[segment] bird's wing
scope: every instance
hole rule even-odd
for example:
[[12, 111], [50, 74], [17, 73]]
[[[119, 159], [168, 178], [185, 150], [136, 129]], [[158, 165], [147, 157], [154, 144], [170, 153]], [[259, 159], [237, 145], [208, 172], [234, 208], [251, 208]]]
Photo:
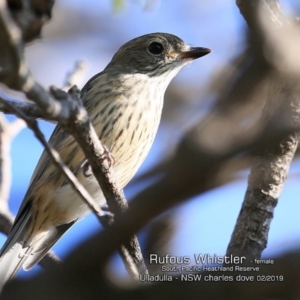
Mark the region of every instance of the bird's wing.
[[[30, 200], [30, 195], [32, 194], [32, 190], [35, 184], [40, 178], [46, 169], [49, 164], [51, 159], [47, 151], [46, 152], [45, 148], [39, 160], [31, 178], [27, 192], [17, 214], [16, 221], [21, 213], [22, 215], [23, 208], [26, 207], [28, 200]], [[48, 142], [52, 147], [56, 148], [64, 139], [70, 135], [69, 133], [64, 130], [58, 125], [57, 125], [54, 130]], [[100, 76], [104, 74], [104, 72], [100, 72], [92, 77], [84, 86], [81, 91], [81, 98], [84, 105], [85, 96], [88, 91], [94, 86], [94, 82], [97, 78], [100, 79]]]
[[[24, 213], [30, 213], [24, 208], [28, 207], [28, 202], [31, 202], [31, 197], [35, 184], [41, 177], [51, 161], [51, 159], [47, 151], [44, 149], [35, 169], [30, 181], [28, 190], [27, 191], [19, 209], [12, 228], [18, 226], [19, 220]], [[56, 148], [65, 139], [70, 135], [69, 133], [64, 130], [58, 125], [57, 125], [54, 130], [48, 142], [52, 147]], [[91, 78], [85, 85], [82, 89], [81, 94], [81, 98], [84, 105], [85, 96], [88, 91], [93, 87], [96, 79], [100, 79], [100, 76], [105, 72], [100, 72]], [[0, 254], [1, 256], [2, 250]]]
[[[31, 217], [32, 217], [32, 200], [34, 196], [34, 190], [36, 182], [40, 179], [49, 165], [51, 159], [46, 150], [44, 150], [39, 160], [31, 179], [28, 190], [20, 207], [9, 235], [1, 250], [0, 255], [1, 266], [0, 273], [0, 291], [2, 285], [18, 271], [21, 267], [23, 265], [26, 270], [30, 269], [32, 267], [43, 258], [43, 257], [53, 245], [76, 221], [61, 225], [51, 229], [46, 235], [42, 237], [37, 246], [33, 247], [27, 247], [24, 237], [26, 236]], [[69, 135], [69, 133], [65, 131], [57, 124], [49, 140], [49, 144], [55, 148], [57, 148]], [[89, 80], [82, 90], [81, 97], [84, 103], [86, 94], [92, 89], [97, 78], [102, 82], [102, 73], [99, 73]]]
[[[42, 175], [51, 161], [51, 159], [47, 151], [44, 149], [42, 154], [38, 162], [30, 181], [29, 186], [29, 187], [26, 193], [23, 201], [16, 216], [12, 229], [17, 226], [18, 226], [19, 220], [22, 216], [23, 214], [28, 213], [28, 207], [31, 206], [31, 198], [32, 192], [34, 188], [35, 183], [39, 180]], [[56, 148], [56, 146], [60, 144], [62, 140], [64, 140], [69, 134], [69, 133], [61, 129], [61, 127], [57, 125], [54, 130], [49, 140], [49, 144], [55, 148]]]
[[[53, 228], [49, 236], [45, 237], [47, 240], [45, 250], [35, 254], [31, 255], [32, 249], [26, 247], [24, 239], [26, 235], [32, 214], [31, 205], [32, 207], [32, 191], [36, 182], [42, 175], [51, 160], [46, 150], [44, 150], [34, 172], [27, 192], [21, 205], [10, 233], [6, 241], [1, 250], [0, 257], [1, 264], [0, 275], [0, 287], [19, 270], [25, 261], [29, 258], [29, 262], [38, 262], [59, 238], [72, 224], [67, 224], [67, 228]], [[50, 139], [50, 143], [55, 147], [63, 140], [67, 133], [57, 126], [54, 131]], [[35, 264], [31, 263], [31, 267]]]
[[26, 257], [26, 259], [23, 264], [24, 271], [25, 270], [29, 270], [42, 259], [45, 255], [50, 249], [59, 239], [76, 221], [72, 221], [72, 222], [58, 226], [54, 228], [45, 235], [40, 242], [38, 247], [34, 247], [30, 253], [30, 255]]

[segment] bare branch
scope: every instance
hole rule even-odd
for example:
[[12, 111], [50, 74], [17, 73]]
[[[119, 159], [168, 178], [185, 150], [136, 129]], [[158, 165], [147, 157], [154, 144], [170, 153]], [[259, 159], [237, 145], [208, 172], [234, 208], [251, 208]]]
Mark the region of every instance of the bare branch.
[[[1, 111], [6, 114], [11, 114], [15, 115], [16, 113], [14, 109], [15, 108], [23, 112], [26, 116], [34, 118], [41, 118], [46, 119], [43, 115], [41, 111], [36, 104], [33, 104], [19, 101], [11, 100], [7, 99], [7, 98], [2, 96], [1, 98], [0, 96], [1, 101], [0, 102], [0, 111]], [[9, 106], [2, 103], [6, 102], [10, 104]]]
[[[53, 87], [51, 89], [52, 94], [57, 98], [65, 105], [71, 104], [75, 115], [70, 121], [61, 123], [70, 133], [72, 133], [81, 146], [85, 154], [87, 159], [92, 161], [91, 165], [95, 176], [99, 183], [109, 206], [110, 211], [117, 215], [118, 215], [126, 210], [128, 206], [122, 191], [118, 188], [109, 162], [106, 158], [105, 150], [101, 144], [95, 131], [89, 121], [87, 113], [80, 103], [78, 91], [75, 87], [71, 89], [69, 94], [68, 94]], [[6, 112], [13, 113], [18, 115], [22, 114], [22, 118], [24, 117], [28, 118], [30, 122], [37, 122], [30, 118], [25, 115], [27, 111], [30, 116], [38, 117], [41, 116], [40, 111], [34, 104], [30, 104], [13, 101], [7, 101], [0, 97], [1, 108]], [[132, 237], [130, 241], [127, 245], [128, 249], [127, 249], [141, 274], [148, 273], [144, 263], [139, 245], [136, 237]], [[94, 206], [95, 210], [89, 205], [94, 212], [100, 217], [98, 206], [95, 203]], [[74, 176], [73, 173], [69, 171], [71, 181]], [[130, 261], [124, 262], [126, 265], [130, 265]], [[38, 130], [33, 123], [34, 130]], [[127, 257], [124, 252], [123, 258]], [[38, 137], [42, 138], [39, 132]], [[93, 198], [90, 203], [94, 203]], [[103, 187], [103, 183], [105, 187], [105, 191]], [[51, 119], [51, 115], [48, 119]]]
[[[261, 146], [256, 151], [257, 154], [254, 160], [249, 178], [248, 188], [245, 197], [230, 243], [227, 250], [227, 254], [242, 255], [246, 255], [249, 259], [256, 258], [260, 258], [262, 252], [267, 244], [267, 239], [271, 221], [273, 217], [274, 210], [286, 179], [291, 162], [293, 158], [299, 142], [299, 131], [298, 130], [286, 134], [267, 145]], [[269, 91], [266, 104], [262, 114], [261, 119], [266, 120], [270, 120], [271, 125], [274, 129], [284, 124], [289, 124], [295, 128], [299, 127], [300, 122], [299, 117], [300, 106], [299, 85], [299, 69], [296, 77], [290, 77], [296, 73], [292, 72], [282, 74], [276, 70], [277, 64], [274, 65], [275, 73], [270, 78], [269, 87]], [[256, 1], [238, 1], [240, 8], [252, 31], [252, 36], [260, 36], [264, 42], [268, 40], [268, 35], [276, 36], [285, 41], [285, 48], [293, 48], [293, 46], [289, 47], [284, 32], [292, 26], [282, 15], [277, 1], [264, 1], [262, 4]], [[275, 52], [277, 48], [283, 46], [273, 44], [272, 52], [264, 50], [264, 56], [267, 60]], [[267, 35], [263, 28], [268, 26], [269, 34]], [[280, 125], [276, 124], [279, 117], [280, 119]], [[264, 27], [263, 25], [259, 17], [263, 18]], [[290, 57], [290, 53], [286, 53], [286, 57]], [[292, 41], [294, 46], [295, 40]], [[287, 67], [287, 63], [283, 64]]]
[[79, 86], [82, 82], [84, 78], [84, 77], [87, 67], [86, 63], [83, 61], [77, 61], [75, 64], [74, 69], [70, 72], [68, 73], [65, 81], [65, 85], [64, 89], [68, 90], [69, 89], [73, 86], [75, 85]]
[[7, 122], [3, 115], [0, 113], [0, 130], [1, 138], [0, 153], [1, 151], [0, 157], [1, 165], [0, 196], [0, 202], [2, 207], [5, 202], [7, 210], [8, 208], [7, 204], [8, 200], [11, 181], [11, 169], [10, 146], [13, 139], [24, 127], [24, 122], [19, 119], [11, 123]]
[[64, 163], [61, 159], [57, 151], [49, 144], [48, 144], [35, 119], [28, 117], [16, 108], [9, 103], [0, 98], [0, 102], [5, 105], [11, 108], [9, 109], [15, 110], [16, 115], [24, 120], [29, 128], [32, 130], [37, 138], [45, 148], [57, 167], [65, 175], [66, 179], [70, 184], [76, 192], [88, 206], [91, 210], [95, 212], [99, 219], [103, 214], [103, 213], [99, 208], [97, 204], [82, 185], [77, 179], [76, 177]]
[[[120, 255], [124, 263], [126, 269], [128, 273], [131, 277], [137, 281], [139, 281], [141, 275], [148, 275], [148, 270], [145, 264], [143, 257], [137, 237], [133, 235], [128, 241], [124, 241], [122, 245], [117, 248]], [[108, 214], [101, 217], [101, 222], [104, 228], [109, 228], [113, 224], [114, 220], [113, 215]]]
[[[92, 168], [94, 174], [99, 183], [106, 198], [111, 211], [117, 213], [127, 208], [127, 203], [123, 195], [117, 187], [112, 174], [108, 172], [110, 168], [107, 161], [103, 160], [104, 149], [100, 142], [94, 129], [90, 123], [87, 113], [79, 102], [74, 101], [74, 98], [68, 98], [66, 93], [61, 93], [56, 89], [52, 88], [50, 93], [55, 94], [55, 98], [50, 98], [49, 94], [34, 80], [24, 60], [23, 53], [23, 46], [20, 31], [10, 16], [4, 0], [2, 0], [0, 8], [1, 13], [0, 18], [0, 35], [5, 40], [0, 43], [6, 46], [0, 49], [4, 52], [2, 57], [11, 57], [11, 61], [7, 64], [8, 68], [2, 74], [1, 81], [5, 83], [10, 87], [14, 89], [23, 91], [27, 97], [35, 102], [43, 113], [53, 119], [61, 122], [62, 126], [73, 134], [83, 150]], [[72, 121], [77, 124], [71, 125]], [[54, 100], [59, 98], [61, 101]], [[114, 199], [118, 199], [116, 203]]]
[[[246, 256], [251, 259], [260, 257], [267, 244], [268, 233], [270, 229], [270, 224], [273, 218], [274, 210], [276, 206], [289, 170], [290, 165], [293, 158], [299, 142], [299, 132], [295, 131], [285, 135], [264, 146], [257, 149], [255, 158], [250, 173], [247, 191], [245, 197], [230, 243], [227, 250], [227, 254]], [[268, 101], [264, 109], [262, 116], [263, 119], [272, 119], [274, 123], [278, 117], [285, 118], [297, 127], [300, 125], [299, 114], [300, 109], [299, 80], [286, 79], [286, 75], [276, 75], [270, 83], [270, 87], [271, 91], [268, 97]]]
[[27, 43], [32, 41], [32, 40], [40, 38], [41, 31], [44, 25], [51, 17], [52, 9], [55, 0], [39, 1], [41, 0], [21, 0], [23, 1], [15, 0], [7, 0], [8, 8], [11, 13], [14, 20], [22, 32], [22, 37], [23, 41]]
[[[24, 123], [21, 119], [17, 119], [17, 120], [11, 123], [7, 122], [4, 117], [0, 114], [0, 159], [1, 163], [0, 168], [1, 175], [0, 186], [0, 231], [5, 234], [8, 235], [11, 229], [14, 219], [14, 217], [9, 210], [8, 204], [8, 200], [11, 181], [10, 151], [10, 147], [11, 141], [24, 127]], [[54, 263], [60, 262], [57, 256], [51, 251], [49, 251], [44, 258], [40, 263], [41, 266], [53, 266]]]
[[16, 122], [15, 124], [9, 124], [1, 113], [0, 118], [0, 172], [0, 231], [5, 234], [8, 234], [11, 228], [14, 218], [9, 210], [8, 203], [9, 193], [11, 182], [11, 168], [10, 147], [11, 141], [17, 132], [22, 129], [20, 122]]

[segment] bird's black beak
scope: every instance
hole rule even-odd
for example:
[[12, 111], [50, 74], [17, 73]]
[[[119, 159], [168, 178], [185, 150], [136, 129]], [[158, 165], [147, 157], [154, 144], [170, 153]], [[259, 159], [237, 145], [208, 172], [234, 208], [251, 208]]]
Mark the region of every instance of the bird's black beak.
[[200, 57], [204, 56], [210, 53], [211, 51], [210, 49], [201, 47], [191, 47], [189, 51], [182, 52], [180, 55], [182, 59], [192, 59], [190, 60], [196, 59]]

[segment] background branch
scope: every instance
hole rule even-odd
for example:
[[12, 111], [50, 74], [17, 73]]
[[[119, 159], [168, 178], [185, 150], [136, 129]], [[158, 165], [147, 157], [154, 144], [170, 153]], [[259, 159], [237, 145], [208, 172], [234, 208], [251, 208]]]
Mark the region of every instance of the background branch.
[[[227, 251], [227, 255], [246, 255], [250, 260], [254, 258], [260, 258], [262, 252], [266, 246], [271, 223], [276, 205], [286, 179], [290, 165], [296, 151], [299, 141], [299, 128], [297, 131], [288, 133], [278, 139], [274, 139], [270, 144], [258, 147], [249, 178], [248, 187], [242, 207], [229, 245]], [[278, 131], [283, 124], [290, 124], [296, 128], [299, 127], [300, 95], [299, 93], [300, 89], [299, 83], [300, 73], [293, 77], [294, 74], [282, 73], [276, 69], [276, 64], [273, 68], [273, 74], [269, 80], [269, 91], [266, 96], [267, 100], [261, 118], [265, 120], [270, 120], [270, 132], [273, 130]], [[266, 26], [268, 20], [268, 28], [273, 28], [271, 35], [279, 35], [286, 45], [284, 46], [289, 48], [285, 35], [282, 35], [284, 26], [288, 28], [294, 26], [287, 21], [281, 14], [277, 1], [266, 1], [262, 4], [256, 1], [238, 1], [241, 12], [249, 25], [254, 44], [258, 44], [262, 41], [267, 41], [267, 37], [263, 25]], [[266, 57], [272, 56], [272, 53], [268, 53], [262, 46], [260, 57], [267, 62]], [[278, 127], [277, 125], [279, 117], [281, 121]], [[258, 16], [265, 18], [263, 22]], [[275, 48], [281, 45], [273, 45]], [[254, 38], [259, 36], [259, 40]]]
[[14, 137], [24, 128], [24, 124], [21, 120], [17, 120], [12, 123], [7, 122], [3, 115], [0, 114], [0, 172], [0, 231], [7, 235], [9, 232], [13, 222], [14, 218], [12, 214], [9, 210], [8, 204], [9, 194], [11, 183], [11, 166], [10, 149], [11, 143]]

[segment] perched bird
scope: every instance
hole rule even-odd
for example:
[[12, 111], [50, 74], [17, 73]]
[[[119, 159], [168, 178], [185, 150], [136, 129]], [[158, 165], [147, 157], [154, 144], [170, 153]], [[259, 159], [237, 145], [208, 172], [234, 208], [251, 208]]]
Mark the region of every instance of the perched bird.
[[[206, 48], [190, 47], [179, 38], [173, 35], [164, 33], [153, 33], [136, 38], [128, 42], [119, 49], [105, 69], [90, 79], [83, 88], [81, 92], [81, 99], [90, 116], [91, 121], [102, 143], [107, 147], [114, 157], [114, 173], [120, 187], [124, 187], [134, 175], [147, 155], [155, 137], [160, 120], [165, 90], [172, 79], [182, 67], [193, 60], [212, 52]], [[50, 159], [46, 151], [44, 151], [33, 174], [29, 187], [7, 240], [1, 251], [0, 266], [0, 285], [16, 274], [23, 265], [24, 270], [28, 270], [38, 263], [58, 239], [77, 221], [90, 212], [89, 208], [85, 205]], [[60, 156], [99, 205], [105, 204], [105, 199], [94, 176], [84, 169], [84, 154], [72, 136], [66, 132], [58, 124], [48, 142], [59, 152]]]

